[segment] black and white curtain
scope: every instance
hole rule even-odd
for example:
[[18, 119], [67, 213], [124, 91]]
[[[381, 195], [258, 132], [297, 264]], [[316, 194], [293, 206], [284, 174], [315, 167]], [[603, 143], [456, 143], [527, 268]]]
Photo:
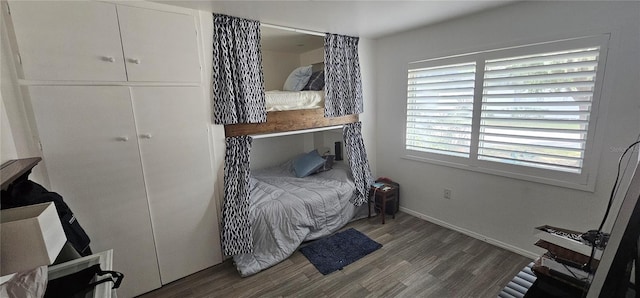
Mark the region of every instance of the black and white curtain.
[[250, 20], [219, 14], [213, 14], [214, 29], [213, 44], [213, 71], [212, 75], [214, 103], [214, 124], [259, 123], [266, 122], [266, 110], [264, 88], [264, 81], [262, 69], [262, 58], [260, 42], [260, 25], [258, 21]]
[[327, 33], [325, 37], [325, 43], [324, 47], [325, 51], [325, 117], [337, 117], [354, 114], [359, 114], [363, 112], [363, 103], [361, 75], [358, 52], [358, 46], [359, 38]]
[[249, 181], [250, 177], [250, 155], [252, 140], [251, 136], [226, 137], [226, 150], [224, 172], [224, 199], [222, 217], [222, 242], [223, 250], [226, 255], [231, 255], [244, 254], [253, 252], [253, 245], [251, 233], [251, 225], [249, 217], [250, 207], [250, 185]]
[[351, 201], [355, 206], [359, 206], [367, 202], [369, 190], [373, 182], [373, 179], [368, 160], [361, 131], [361, 122], [356, 122], [354, 123], [345, 124], [343, 128], [343, 135], [345, 146], [346, 155], [350, 166], [356, 187], [356, 195]]
[[[214, 100], [214, 124], [260, 123], [266, 122], [266, 110], [260, 39], [260, 22], [219, 14], [213, 14], [214, 35], [213, 40], [213, 57], [212, 88]], [[226, 138], [226, 149], [224, 173], [224, 199], [222, 215], [222, 240], [223, 250], [226, 255], [233, 255], [251, 253], [253, 248], [249, 215], [250, 201], [250, 175], [249, 160], [252, 139], [248, 135]]]
[[[363, 101], [361, 77], [358, 50], [359, 38], [328, 33], [325, 37], [325, 117], [337, 117], [363, 113]], [[361, 132], [361, 122], [345, 124], [343, 129], [346, 154], [356, 186], [356, 196], [352, 199], [352, 203], [357, 206], [367, 202], [369, 189], [373, 181]]]

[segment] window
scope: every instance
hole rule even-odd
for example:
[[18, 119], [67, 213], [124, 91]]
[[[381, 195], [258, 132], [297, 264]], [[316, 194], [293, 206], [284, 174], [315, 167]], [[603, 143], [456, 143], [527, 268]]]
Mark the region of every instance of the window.
[[588, 158], [596, 149], [593, 142], [606, 53], [607, 35], [536, 44], [468, 54], [411, 63], [408, 70], [405, 145], [407, 157], [520, 178], [583, 189], [593, 189], [593, 180], [588, 178], [595, 170], [596, 163]]
[[476, 62], [415, 69], [409, 69], [407, 108], [407, 118], [406, 149], [411, 150], [444, 154], [463, 157], [469, 157], [471, 141]]

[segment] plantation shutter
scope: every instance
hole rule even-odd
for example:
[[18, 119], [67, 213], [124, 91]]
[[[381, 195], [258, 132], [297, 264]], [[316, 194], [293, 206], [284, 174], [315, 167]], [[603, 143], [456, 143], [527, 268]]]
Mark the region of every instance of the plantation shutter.
[[600, 47], [595, 47], [585, 48], [490, 60], [485, 60], [481, 118], [478, 148], [478, 160], [482, 160], [576, 173], [581, 173], [587, 139]]
[[406, 149], [411, 150], [465, 157], [469, 157], [470, 152], [473, 110], [474, 84], [476, 66], [475, 62], [425, 68], [409, 69], [408, 74], [407, 106]]

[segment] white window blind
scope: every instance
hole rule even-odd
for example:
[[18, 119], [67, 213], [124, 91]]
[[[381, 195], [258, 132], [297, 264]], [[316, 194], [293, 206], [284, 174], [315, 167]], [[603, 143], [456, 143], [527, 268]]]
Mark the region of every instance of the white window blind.
[[567, 172], [580, 173], [582, 168], [598, 60], [599, 47], [593, 47], [524, 56], [489, 60], [485, 61], [481, 120], [478, 149], [478, 159]]
[[472, 63], [459, 64], [426, 68], [411, 69], [408, 73], [408, 87], [406, 133], [406, 149], [465, 157], [469, 156], [471, 138], [474, 88], [476, 64]]
[[455, 167], [587, 190], [593, 190], [597, 165], [596, 157], [602, 145], [594, 142], [609, 34], [598, 35], [477, 52], [409, 63], [408, 69], [405, 144], [405, 157]]

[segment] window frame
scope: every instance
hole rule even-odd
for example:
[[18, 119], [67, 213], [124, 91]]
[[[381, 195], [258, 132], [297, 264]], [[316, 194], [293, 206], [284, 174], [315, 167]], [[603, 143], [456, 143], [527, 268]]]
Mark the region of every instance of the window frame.
[[[404, 111], [403, 144], [403, 158], [407, 159], [502, 176], [587, 191], [594, 191], [599, 158], [602, 146], [597, 137], [598, 125], [604, 115], [599, 115], [604, 81], [610, 34], [601, 34], [590, 36], [535, 43], [436, 58], [407, 63], [406, 75], [412, 69], [442, 66], [454, 64], [475, 62], [476, 66], [473, 102], [473, 111], [470, 152], [469, 158], [411, 150], [407, 148], [408, 78], [405, 82], [406, 87]], [[599, 57], [597, 65], [586, 140], [585, 145], [581, 174], [482, 160], [478, 160], [478, 152], [482, 106], [485, 62], [488, 60], [583, 48], [600, 47]]]

